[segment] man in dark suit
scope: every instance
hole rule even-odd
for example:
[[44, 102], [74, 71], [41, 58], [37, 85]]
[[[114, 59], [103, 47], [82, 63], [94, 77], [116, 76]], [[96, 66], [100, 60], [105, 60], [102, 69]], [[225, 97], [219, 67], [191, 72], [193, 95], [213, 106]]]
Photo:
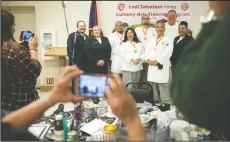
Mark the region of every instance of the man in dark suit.
[[[77, 31], [72, 33], [68, 36], [67, 43], [67, 51], [69, 59], [69, 64], [72, 65], [77, 65], [80, 69], [84, 70], [84, 66], [83, 62], [85, 57], [84, 58], [86, 51], [85, 53], [85, 48], [87, 45], [87, 41], [88, 37], [85, 33], [86, 29], [86, 25], [84, 21], [78, 21], [77, 24]], [[79, 88], [76, 88], [72, 87], [72, 91], [73, 93], [77, 91], [74, 90]], [[76, 82], [75, 83], [75, 79], [73, 79], [72, 84], [72, 86], [74, 86]]]
[[85, 55], [84, 49], [86, 46], [88, 37], [85, 33], [86, 29], [86, 25], [84, 21], [78, 21], [77, 24], [77, 31], [70, 34], [67, 40], [67, 51], [69, 58], [69, 64], [72, 65], [77, 65], [80, 69], [84, 70], [83, 67], [84, 54]]
[[177, 36], [174, 40], [174, 47], [172, 55], [170, 59], [171, 60], [172, 68], [174, 68], [178, 62], [181, 55], [184, 49], [188, 44], [194, 40], [194, 38], [192, 36], [188, 35], [188, 23], [184, 21], [181, 21], [178, 27], [179, 36]]

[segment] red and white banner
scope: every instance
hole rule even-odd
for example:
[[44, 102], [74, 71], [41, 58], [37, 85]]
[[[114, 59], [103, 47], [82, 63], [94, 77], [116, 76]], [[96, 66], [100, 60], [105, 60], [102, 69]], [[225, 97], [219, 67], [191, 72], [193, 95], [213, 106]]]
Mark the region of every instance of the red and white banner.
[[141, 24], [141, 18], [144, 14], [148, 14], [150, 16], [150, 20], [151, 24], [155, 24], [157, 20], [164, 19], [168, 20], [167, 19], [167, 14], [169, 10], [175, 10], [177, 13], [177, 21], [187, 21], [189, 24], [192, 16], [193, 7], [191, 1], [117, 1], [117, 4], [113, 7], [117, 10], [113, 10], [115, 13], [112, 14], [114, 22], [118, 20], [120, 20], [131, 26], [135, 24]]

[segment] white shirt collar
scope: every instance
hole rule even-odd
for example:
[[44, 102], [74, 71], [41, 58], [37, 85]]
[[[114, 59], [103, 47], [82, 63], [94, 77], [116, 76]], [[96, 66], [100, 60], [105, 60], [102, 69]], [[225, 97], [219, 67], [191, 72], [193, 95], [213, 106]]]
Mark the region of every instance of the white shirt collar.
[[101, 37], [97, 38], [96, 38], [101, 45], [102, 42]]

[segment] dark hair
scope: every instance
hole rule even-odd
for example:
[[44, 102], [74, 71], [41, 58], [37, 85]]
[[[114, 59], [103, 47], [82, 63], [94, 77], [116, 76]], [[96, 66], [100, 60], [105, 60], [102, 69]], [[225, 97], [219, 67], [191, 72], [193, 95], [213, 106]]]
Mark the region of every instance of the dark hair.
[[168, 13], [173, 12], [177, 14], [175, 10], [169, 10]]
[[133, 39], [136, 43], [141, 42], [137, 37], [137, 35], [134, 29], [132, 28], [127, 28], [125, 32], [125, 34], [123, 42], [126, 42], [128, 40], [127, 35], [128, 31], [131, 30], [134, 34], [134, 39]]
[[179, 25], [184, 25], [187, 29], [188, 27], [188, 23], [185, 21], [181, 21]]
[[165, 25], [165, 19], [161, 19], [157, 21], [156, 20], [156, 24], [161, 23]]
[[101, 28], [97, 25], [94, 25], [92, 29], [91, 35], [90, 36], [94, 38], [96, 37], [92, 34], [93, 32], [93, 28], [95, 27], [99, 27], [101, 32], [100, 35], [100, 37], [103, 37], [104, 35]]
[[81, 20], [77, 22], [77, 28], [79, 24], [81, 22], [82, 22], [86, 25], [84, 21], [82, 20]]
[[9, 12], [5, 10], [1, 10], [1, 47], [4, 41], [5, 42], [6, 42], [10, 40], [16, 41], [15, 40], [11, 31], [12, 24], [13, 26], [15, 23], [15, 19], [12, 13]]

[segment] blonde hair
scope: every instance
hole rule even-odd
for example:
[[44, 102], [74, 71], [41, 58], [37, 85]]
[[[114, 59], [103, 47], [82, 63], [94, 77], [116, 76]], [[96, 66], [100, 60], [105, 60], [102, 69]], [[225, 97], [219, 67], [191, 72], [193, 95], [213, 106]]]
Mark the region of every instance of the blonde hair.
[[92, 29], [92, 31], [91, 36], [94, 37], [95, 37], [94, 34], [94, 28], [97, 27], [99, 28], [100, 32], [100, 37], [103, 37], [104, 36], [102, 30], [98, 25], [94, 25]]

